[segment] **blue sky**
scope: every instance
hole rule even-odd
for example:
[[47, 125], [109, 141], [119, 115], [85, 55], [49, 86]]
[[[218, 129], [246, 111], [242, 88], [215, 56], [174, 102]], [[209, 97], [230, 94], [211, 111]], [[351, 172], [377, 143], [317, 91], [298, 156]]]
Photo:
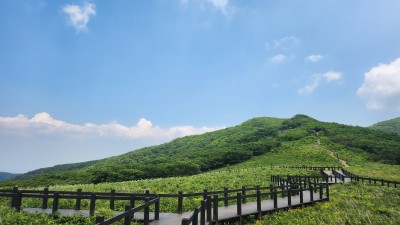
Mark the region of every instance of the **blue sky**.
[[400, 2], [395, 0], [375, 1], [323, 1], [205, 0], [87, 1], [1, 0], [0, 5], [0, 171], [21, 172], [62, 163], [77, 162], [108, 157], [142, 147], [161, 143], [185, 135], [198, 134], [237, 124], [257, 116], [288, 118], [296, 114], [306, 114], [319, 120], [364, 126], [400, 116]]

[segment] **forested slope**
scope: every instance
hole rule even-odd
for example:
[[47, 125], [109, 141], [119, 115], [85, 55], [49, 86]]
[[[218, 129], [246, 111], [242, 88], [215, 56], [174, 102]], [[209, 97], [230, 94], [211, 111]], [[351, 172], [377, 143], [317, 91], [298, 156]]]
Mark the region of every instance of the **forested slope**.
[[[77, 164], [71, 164], [48, 169], [30, 172], [29, 179], [18, 181], [9, 181], [2, 184], [8, 186], [16, 184], [25, 186], [90, 183], [110, 182], [150, 178], [191, 175], [248, 161], [253, 161], [262, 156], [270, 157], [272, 153], [276, 159], [290, 156], [289, 151], [308, 151], [316, 146], [318, 136], [322, 147], [315, 150], [314, 156], [305, 155], [306, 158], [315, 157], [314, 163], [329, 163], [326, 152], [332, 151], [348, 156], [350, 162], [360, 158], [364, 161], [374, 161], [389, 164], [400, 164], [400, 136], [395, 133], [386, 132], [367, 128], [322, 122], [304, 115], [297, 115], [290, 119], [282, 119], [263, 117], [252, 119], [234, 127], [204, 134], [179, 138], [164, 144], [141, 149], [117, 156], [101, 160]], [[270, 164], [286, 163], [302, 165], [303, 160], [297, 155], [290, 160], [267, 160]], [[319, 153], [321, 149], [325, 152], [325, 156]]]
[[397, 118], [396, 118], [380, 122], [373, 125], [370, 128], [379, 130], [391, 132], [395, 132], [399, 134], [400, 134], [400, 117], [399, 117]]

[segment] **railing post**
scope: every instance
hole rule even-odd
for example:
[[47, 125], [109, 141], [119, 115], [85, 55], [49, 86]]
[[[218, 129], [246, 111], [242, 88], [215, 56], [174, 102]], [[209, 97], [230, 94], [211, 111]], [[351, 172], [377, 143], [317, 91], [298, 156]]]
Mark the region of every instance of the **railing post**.
[[157, 201], [155, 203], [155, 213], [154, 211], [155, 215], [154, 220], [159, 220], [160, 206], [160, 199], [157, 194]]
[[15, 195], [15, 201], [14, 206], [17, 212], [18, 210], [18, 212], [21, 211], [22, 199], [22, 192], [18, 191], [17, 191]]
[[292, 195], [291, 191], [291, 187], [292, 186], [288, 187], [288, 196], [287, 194], [288, 201], [288, 205], [290, 208], [291, 204], [291, 196], [292, 198], [291, 194]]
[[274, 208], [277, 209], [278, 208], [277, 201], [277, 191], [278, 190], [274, 189], [273, 196], [274, 200], [273, 198], [274, 202]]
[[310, 190], [310, 201], [313, 202], [314, 201], [313, 194], [314, 194], [313, 187], [311, 184], [309, 188]]
[[58, 211], [59, 199], [59, 193], [54, 193], [53, 200], [52, 214], [53, 213], [54, 213]]
[[183, 195], [182, 191], [179, 191], [178, 194], [178, 212], [180, 215], [183, 211]]
[[130, 200], [130, 204], [133, 209], [135, 206], [135, 197], [133, 196], [131, 196]]
[[326, 195], [328, 202], [329, 200], [329, 185], [330, 184], [326, 183]]
[[198, 225], [198, 212], [199, 214], [198, 209], [197, 207], [194, 211], [194, 212], [193, 218], [192, 225]]
[[96, 216], [95, 223], [96, 224], [98, 224], [104, 222], [104, 216], [100, 215], [98, 216]]
[[49, 189], [47, 185], [44, 189], [43, 200], [42, 205], [42, 209], [47, 209], [48, 205], [48, 193]]
[[270, 189], [269, 187], [270, 191], [270, 199], [271, 199], [275, 198], [273, 196], [273, 186], [274, 185], [270, 184]]
[[[149, 225], [149, 206], [148, 206], [144, 208], [144, 225]], [[145, 203], [149, 202], [150, 198], [148, 197], [145, 198]]]
[[206, 200], [202, 200], [201, 203], [200, 221], [200, 225], [205, 225], [206, 217], [206, 209], [207, 207]]
[[204, 189], [203, 192], [203, 200], [206, 200], [208, 193], [208, 189]]
[[213, 217], [213, 220], [217, 222], [218, 220], [218, 195], [214, 195], [213, 200], [213, 212], [214, 210], [213, 215], [214, 213]]
[[211, 222], [212, 220], [211, 207], [212, 209], [211, 205], [212, 207], [211, 197], [209, 194], [207, 197], [207, 222]]
[[242, 186], [242, 195], [243, 199], [242, 197], [242, 203], [246, 203], [247, 200], [246, 195], [246, 187], [244, 186]]
[[237, 195], [237, 215], [241, 215], [242, 213], [242, 196], [240, 192], [238, 192]]
[[257, 211], [260, 212], [261, 212], [261, 192], [259, 188], [259, 185], [256, 191], [257, 197]]
[[93, 193], [91, 196], [90, 203], [89, 215], [92, 216], [94, 215], [95, 209], [96, 197]]
[[303, 188], [301, 184], [300, 187], [300, 203], [303, 204]]
[[228, 188], [225, 187], [224, 190], [224, 206], [228, 206], [228, 198], [227, 200], [228, 196]]
[[115, 189], [112, 189], [111, 192], [110, 205], [110, 209], [113, 210], [114, 210], [115, 206], [114, 202], [115, 203], [114, 195], [115, 197]]
[[14, 187], [13, 188], [13, 194], [11, 202], [11, 207], [14, 207], [15, 209], [16, 205], [18, 191], [18, 187], [16, 186]]
[[[131, 221], [132, 217], [130, 216], [126, 216], [124, 219], [124, 225], [130, 225], [131, 223]], [[125, 207], [125, 212], [129, 211], [131, 209], [131, 205], [130, 204], [126, 204]]]
[[77, 195], [75, 207], [75, 210], [80, 210], [81, 206], [81, 195], [82, 189], [77, 189]]
[[322, 200], [323, 196], [323, 190], [322, 185], [319, 185], [319, 190], [320, 194], [319, 192], [320, 200]]

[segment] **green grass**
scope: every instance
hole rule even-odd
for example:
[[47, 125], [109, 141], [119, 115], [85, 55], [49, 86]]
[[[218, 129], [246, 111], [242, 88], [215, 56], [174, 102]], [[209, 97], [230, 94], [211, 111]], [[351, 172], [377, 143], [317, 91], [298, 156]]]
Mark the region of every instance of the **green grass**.
[[[287, 165], [300, 166], [304, 165], [311, 166], [341, 166], [340, 162], [334, 158], [329, 155], [326, 147], [322, 146], [318, 146], [316, 143], [316, 138], [311, 137], [310, 139], [288, 142], [284, 142], [282, 146], [267, 153], [263, 155], [255, 157], [245, 162], [230, 166], [229, 169], [240, 168], [251, 168], [263, 166], [268, 166], [275, 165], [273, 166]], [[225, 170], [228, 168], [226, 167], [219, 169], [221, 170]]]
[[332, 186], [330, 190], [330, 202], [316, 203], [316, 206], [290, 210], [287, 212], [282, 212], [268, 216], [263, 217], [262, 220], [256, 222], [255, 225], [278, 224], [353, 224], [400, 224], [400, 189], [389, 188], [373, 186], [368, 186], [357, 183], [351, 183]]

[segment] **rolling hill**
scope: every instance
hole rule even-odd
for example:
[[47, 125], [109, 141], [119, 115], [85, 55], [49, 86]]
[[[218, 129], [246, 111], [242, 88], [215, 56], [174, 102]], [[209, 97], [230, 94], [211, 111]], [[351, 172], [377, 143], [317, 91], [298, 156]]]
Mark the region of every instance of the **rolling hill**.
[[378, 130], [386, 131], [391, 132], [395, 132], [399, 134], [400, 134], [400, 117], [396, 118], [380, 122], [375, 124], [371, 126], [370, 127], [370, 128]]
[[[326, 152], [335, 152], [346, 157], [350, 164], [359, 160], [392, 164], [400, 164], [400, 135], [379, 130], [318, 121], [305, 115], [297, 115], [289, 119], [282, 119], [265, 117], [255, 118], [236, 126], [217, 131], [204, 134], [179, 138], [161, 145], [144, 148], [121, 155], [101, 160], [73, 164], [69, 164], [33, 171], [18, 177], [13, 181], [2, 182], [1, 186], [9, 186], [17, 184], [21, 186], [39, 186], [57, 184], [75, 184], [112, 182], [152, 178], [193, 175], [212, 170], [229, 167], [240, 163], [255, 162], [261, 157], [267, 157], [274, 160], [261, 161], [273, 164], [278, 162], [284, 156], [284, 162], [293, 157], [291, 164], [300, 164], [304, 162], [300, 153], [304, 151], [304, 160], [316, 163], [324, 163], [324, 157], [328, 157], [325, 162], [331, 165], [334, 161]], [[317, 135], [320, 140], [321, 146], [317, 145]], [[322, 155], [320, 151], [325, 151]]]

